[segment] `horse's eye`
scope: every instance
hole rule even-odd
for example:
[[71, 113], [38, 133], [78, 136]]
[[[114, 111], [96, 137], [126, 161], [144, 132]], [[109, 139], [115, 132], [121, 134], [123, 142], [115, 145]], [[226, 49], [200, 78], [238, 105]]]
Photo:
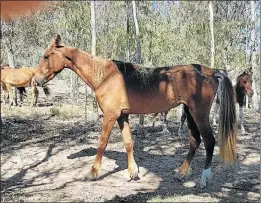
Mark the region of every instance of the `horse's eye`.
[[48, 56], [44, 56], [44, 59], [48, 59]]

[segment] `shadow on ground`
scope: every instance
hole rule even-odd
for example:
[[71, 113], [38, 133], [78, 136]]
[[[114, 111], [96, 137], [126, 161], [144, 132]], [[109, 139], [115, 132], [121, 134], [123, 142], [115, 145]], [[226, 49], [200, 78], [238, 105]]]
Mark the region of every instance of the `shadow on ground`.
[[[164, 125], [157, 126], [153, 129], [146, 127], [142, 129], [132, 131], [135, 142], [135, 158], [139, 168], [143, 170], [143, 175], [136, 182], [140, 184], [144, 184], [140, 180], [144, 179], [148, 173], [153, 174], [160, 180], [157, 188], [152, 190], [142, 186], [135, 191], [131, 190], [123, 195], [115, 194], [112, 199], [105, 199], [105, 202], [135, 202], [162, 201], [162, 197], [166, 201], [187, 201], [201, 201], [204, 199], [208, 201], [235, 202], [243, 202], [258, 201], [261, 197], [251, 193], [259, 193], [259, 170], [260, 172], [259, 160], [252, 160], [251, 156], [255, 154], [259, 154], [259, 133], [253, 133], [260, 129], [260, 124], [256, 122], [246, 122], [246, 126], [247, 134], [239, 138], [238, 163], [233, 167], [223, 165], [219, 160], [218, 153], [215, 153], [212, 166], [213, 180], [212, 184], [206, 189], [199, 189], [198, 183], [203, 167], [205, 159], [205, 151], [202, 143], [200, 148], [195, 157], [192, 164], [193, 172], [183, 183], [174, 178], [173, 170], [181, 165], [188, 151], [188, 139], [186, 136], [182, 137], [177, 137], [178, 122], [171, 122], [170, 133], [163, 131]], [[43, 163], [47, 161], [61, 151], [66, 151], [68, 148], [81, 145], [83, 149], [67, 155], [64, 161], [71, 161], [95, 156], [96, 152], [95, 144], [97, 141], [101, 131], [101, 121], [92, 121], [86, 122], [71, 120], [67, 122], [59, 121], [54, 117], [50, 117], [46, 119], [24, 119], [20, 117], [15, 118], [6, 118], [5, 123], [2, 129], [1, 144], [1, 151], [7, 158], [0, 164], [5, 164], [16, 150], [21, 150], [26, 147], [36, 146], [46, 147], [45, 157], [41, 160], [35, 161], [22, 169], [17, 173], [1, 182], [1, 195], [5, 194], [6, 199], [12, 199], [9, 194], [17, 193], [18, 190], [38, 186], [34, 184], [36, 178], [43, 178], [42, 185], [46, 184], [44, 179], [57, 175], [61, 172], [62, 168], [43, 173], [39, 173], [33, 178], [24, 180], [25, 175], [29, 170], [33, 170]], [[127, 168], [127, 156], [125, 152], [106, 149], [104, 156], [108, 159], [115, 160], [116, 168], [106, 168], [110, 171], [101, 175], [98, 180], [100, 184], [112, 175]], [[119, 129], [115, 128], [111, 136], [110, 144], [119, 143], [123, 144]], [[77, 184], [77, 179], [65, 182], [58, 189], [63, 189], [73, 182]], [[117, 179], [116, 182], [125, 181]], [[81, 199], [85, 201], [91, 201], [87, 199]], [[72, 168], [69, 170], [76, 170], [76, 168]], [[130, 190], [126, 187], [126, 191]]]

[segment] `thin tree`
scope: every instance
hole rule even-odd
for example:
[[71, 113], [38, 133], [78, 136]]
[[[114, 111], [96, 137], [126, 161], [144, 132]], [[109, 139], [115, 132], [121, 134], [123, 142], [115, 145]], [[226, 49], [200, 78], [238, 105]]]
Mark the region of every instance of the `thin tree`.
[[127, 55], [126, 53], [127, 57], [126, 56], [128, 62], [129, 60], [130, 62], [130, 21], [129, 23], [130, 14], [129, 1], [127, 0], [125, 1], [126, 9], [126, 34], [127, 38], [126, 36], [127, 42]]
[[[96, 39], [97, 41], [96, 36], [96, 23], [95, 6], [95, 1], [93, 1], [95, 0], [91, 1], [91, 22], [92, 38], [92, 55], [95, 56], [96, 56]], [[92, 93], [93, 95], [93, 106], [94, 110], [98, 116], [98, 105], [96, 100], [95, 97], [94, 93]], [[86, 97], [86, 101], [87, 99], [87, 86], [85, 84]]]
[[252, 98], [252, 100], [253, 106], [256, 111], [259, 111], [259, 106], [257, 93], [256, 84], [256, 75], [258, 75], [258, 70], [256, 62], [256, 45], [255, 47], [256, 39], [256, 29], [255, 31], [256, 25], [255, 27], [256, 21], [255, 23], [256, 19], [255, 6], [255, 1], [250, 1], [251, 13], [251, 46], [250, 44], [251, 52], [251, 68], [253, 72], [253, 82], [252, 86], [253, 88], [254, 94]]
[[[137, 59], [136, 59], [138, 64], [141, 64], [141, 52], [140, 35], [138, 22], [137, 15], [136, 2], [134, 1], [132, 1], [133, 10], [133, 14], [135, 27], [136, 36], [137, 48]], [[139, 115], [139, 124], [142, 125], [144, 124], [144, 115], [140, 114], [142, 115]]]
[[214, 60], [215, 54], [214, 38], [214, 33], [213, 18], [213, 5], [212, 1], [209, 1], [209, 12], [210, 24], [211, 40], [211, 68], [214, 68], [214, 66], [215, 58]]

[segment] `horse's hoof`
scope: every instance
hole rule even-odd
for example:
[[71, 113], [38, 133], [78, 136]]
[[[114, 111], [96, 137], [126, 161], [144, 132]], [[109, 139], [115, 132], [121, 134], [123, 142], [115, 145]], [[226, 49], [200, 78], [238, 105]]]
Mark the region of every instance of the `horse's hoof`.
[[137, 164], [135, 164], [135, 165], [128, 168], [128, 171], [130, 179], [133, 180], [136, 178], [137, 178], [139, 171]]
[[175, 169], [174, 171], [175, 173], [174, 178], [175, 178], [179, 181], [184, 181], [186, 177], [192, 174], [192, 169], [190, 166], [188, 170], [186, 171], [188, 172], [183, 173], [185, 172], [182, 172], [180, 168]]
[[184, 181], [186, 177], [186, 176], [178, 172], [176, 172], [174, 176], [174, 178], [178, 180], [179, 181]]
[[205, 188], [206, 186], [211, 184], [212, 175], [211, 172], [211, 168], [207, 169], [204, 169], [201, 176], [200, 183], [200, 188]]
[[98, 179], [96, 178], [98, 178], [100, 173], [100, 169], [99, 169], [92, 167], [91, 171], [84, 176], [84, 180], [93, 181]]
[[205, 181], [201, 182], [203, 181], [200, 181], [200, 188], [202, 189], [206, 187], [207, 186], [207, 182]]
[[200, 180], [200, 185], [199, 185], [201, 189], [202, 189], [212, 184], [212, 179], [210, 178], [206, 178], [208, 179]]

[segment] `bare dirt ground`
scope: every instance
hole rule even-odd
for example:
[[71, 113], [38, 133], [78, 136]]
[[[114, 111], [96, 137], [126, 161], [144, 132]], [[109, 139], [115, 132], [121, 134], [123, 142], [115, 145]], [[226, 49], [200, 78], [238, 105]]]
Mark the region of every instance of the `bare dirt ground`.
[[[163, 123], [158, 121], [155, 128], [151, 128], [152, 123], [149, 117], [145, 117], [146, 123], [142, 130], [132, 129], [133, 137], [135, 141], [135, 156], [139, 169], [139, 180], [128, 181], [127, 174], [127, 158], [120, 131], [116, 125], [110, 137], [110, 141], [103, 157], [101, 176], [97, 181], [88, 181], [82, 180], [83, 175], [90, 170], [95, 157], [98, 140], [101, 130], [101, 119], [92, 119], [92, 114], [88, 113], [88, 121], [84, 117], [84, 95], [79, 102], [72, 105], [67, 98], [68, 94], [65, 88], [53, 91], [52, 105], [47, 102], [41, 90], [40, 107], [31, 108], [26, 104], [22, 107], [13, 107], [9, 110], [7, 106], [2, 106], [2, 115], [4, 124], [1, 133], [1, 201], [50, 202], [64, 201], [81, 202], [145, 202], [149, 201], [158, 202], [260, 202], [260, 119], [259, 114], [254, 112], [250, 109], [246, 111], [245, 121], [246, 133], [238, 137], [238, 163], [233, 167], [223, 165], [219, 158], [218, 148], [216, 144], [212, 166], [213, 180], [211, 185], [204, 189], [199, 189], [198, 184], [205, 160], [205, 152], [203, 142], [192, 163], [193, 172], [183, 183], [174, 178], [173, 170], [181, 165], [188, 151], [188, 136], [177, 137], [179, 118], [169, 114], [169, 131], [163, 131]], [[130, 121], [133, 126], [138, 122], [137, 116], [131, 116]]]

